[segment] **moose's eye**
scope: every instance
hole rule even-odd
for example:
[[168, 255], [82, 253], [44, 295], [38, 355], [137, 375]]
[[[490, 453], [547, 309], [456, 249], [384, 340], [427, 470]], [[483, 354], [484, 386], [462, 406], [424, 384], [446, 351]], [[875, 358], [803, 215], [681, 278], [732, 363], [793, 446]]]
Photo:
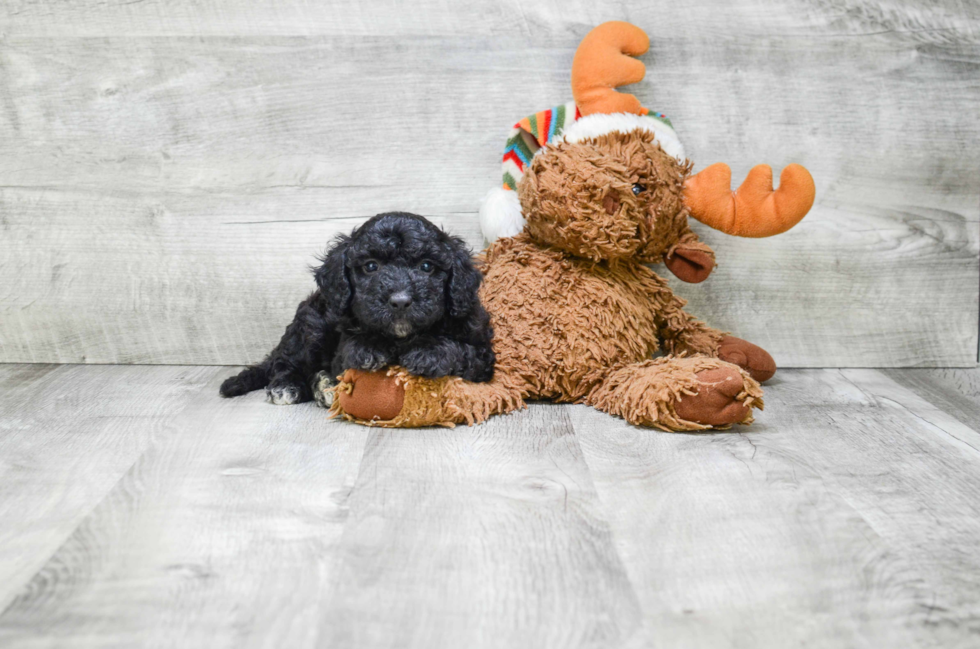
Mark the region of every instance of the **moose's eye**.
[[423, 261], [418, 267], [421, 271], [428, 274], [432, 272], [435, 268], [434, 263], [427, 261]]
[[373, 260], [370, 260], [364, 264], [362, 268], [365, 273], [372, 273], [376, 272], [379, 268], [379, 263]]
[[632, 188], [632, 192], [634, 195], [638, 195], [646, 189], [642, 184], [633, 184]]

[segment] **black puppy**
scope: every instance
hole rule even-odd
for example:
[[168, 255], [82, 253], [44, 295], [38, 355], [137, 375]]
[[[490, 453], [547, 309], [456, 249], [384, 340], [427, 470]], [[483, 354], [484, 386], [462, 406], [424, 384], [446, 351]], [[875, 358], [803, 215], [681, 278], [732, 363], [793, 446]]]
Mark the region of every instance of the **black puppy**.
[[302, 302], [279, 344], [263, 361], [226, 380], [220, 387], [221, 396], [232, 397], [265, 387], [273, 404], [292, 404], [310, 400], [326, 376], [330, 381], [347, 369], [376, 370], [388, 365], [401, 365], [416, 375], [434, 378], [453, 374], [477, 383], [492, 379], [494, 362], [489, 317], [476, 294], [482, 278], [462, 240], [449, 235], [421, 216], [397, 212], [376, 215], [347, 236], [340, 236], [314, 272], [318, 289]]

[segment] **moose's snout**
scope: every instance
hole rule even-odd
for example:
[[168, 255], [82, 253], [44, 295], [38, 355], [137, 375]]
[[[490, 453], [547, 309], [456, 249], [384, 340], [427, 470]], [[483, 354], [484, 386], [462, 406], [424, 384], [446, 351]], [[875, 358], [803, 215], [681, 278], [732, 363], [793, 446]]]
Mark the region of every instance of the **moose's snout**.
[[412, 296], [406, 291], [400, 291], [393, 294], [389, 297], [389, 305], [396, 310], [406, 310], [412, 303]]
[[617, 212], [621, 205], [621, 201], [614, 195], [611, 193], [605, 196], [603, 200], [603, 207], [607, 214], [613, 215]]

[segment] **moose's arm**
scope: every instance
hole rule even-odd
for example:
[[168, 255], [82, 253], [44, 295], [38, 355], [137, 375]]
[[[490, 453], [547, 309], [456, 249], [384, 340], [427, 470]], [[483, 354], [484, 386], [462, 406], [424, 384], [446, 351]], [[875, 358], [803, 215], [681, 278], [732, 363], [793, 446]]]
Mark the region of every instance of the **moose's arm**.
[[655, 320], [663, 351], [672, 355], [693, 355], [704, 354], [739, 366], [754, 379], [760, 382], [766, 381], [773, 376], [776, 370], [776, 365], [770, 354], [756, 345], [708, 326], [683, 310], [685, 301], [666, 289], [667, 293], [661, 293], [658, 297], [660, 304]]
[[647, 267], [639, 266], [639, 285], [649, 301], [649, 305], [653, 316], [652, 324], [656, 329], [663, 351], [668, 354], [676, 354], [685, 353], [689, 355], [702, 354], [717, 356], [718, 347], [725, 333], [710, 327], [685, 311], [686, 301], [673, 293], [666, 281]]
[[707, 325], [684, 310], [686, 301], [678, 297], [665, 287], [656, 297], [659, 303], [655, 318], [658, 335], [662, 342], [662, 348], [665, 353], [675, 355], [684, 353], [688, 355], [703, 354], [715, 357], [725, 333]]
[[708, 278], [715, 266], [715, 253], [708, 245], [700, 241], [698, 237], [685, 223], [684, 228], [676, 242], [664, 252], [662, 260], [666, 267], [676, 276], [683, 281], [689, 283], [699, 283]]

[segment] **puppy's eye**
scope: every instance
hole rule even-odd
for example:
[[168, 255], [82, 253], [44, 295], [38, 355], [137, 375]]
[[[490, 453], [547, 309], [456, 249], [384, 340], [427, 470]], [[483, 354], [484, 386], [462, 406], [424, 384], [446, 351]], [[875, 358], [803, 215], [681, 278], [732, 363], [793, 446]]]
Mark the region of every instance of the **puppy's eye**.
[[430, 273], [434, 271], [435, 267], [433, 263], [428, 261], [423, 261], [418, 267], [422, 272], [426, 273]]
[[633, 184], [632, 188], [632, 192], [634, 195], [638, 195], [646, 189], [642, 184]]
[[376, 272], [379, 268], [378, 262], [372, 260], [365, 263], [362, 268], [365, 273], [372, 273]]

